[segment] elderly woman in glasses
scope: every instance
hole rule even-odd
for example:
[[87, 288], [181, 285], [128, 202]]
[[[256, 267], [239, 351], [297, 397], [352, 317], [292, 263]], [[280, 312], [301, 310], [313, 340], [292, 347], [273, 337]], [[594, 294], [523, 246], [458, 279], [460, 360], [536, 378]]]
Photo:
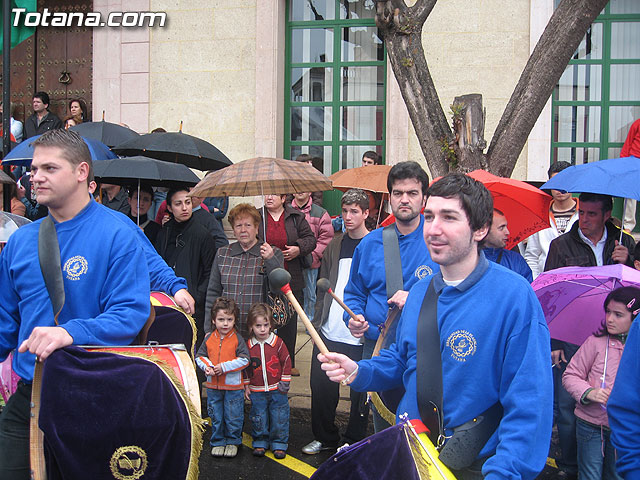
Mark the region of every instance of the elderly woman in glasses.
[[196, 345], [199, 345], [204, 337], [204, 313], [205, 299], [211, 268], [216, 251], [214, 239], [204, 226], [193, 218], [191, 198], [187, 188], [169, 190], [167, 197], [167, 209], [171, 217], [163, 226], [157, 237], [154, 245], [157, 251], [177, 275], [186, 279], [189, 292], [195, 300], [195, 321], [197, 329], [197, 338]]

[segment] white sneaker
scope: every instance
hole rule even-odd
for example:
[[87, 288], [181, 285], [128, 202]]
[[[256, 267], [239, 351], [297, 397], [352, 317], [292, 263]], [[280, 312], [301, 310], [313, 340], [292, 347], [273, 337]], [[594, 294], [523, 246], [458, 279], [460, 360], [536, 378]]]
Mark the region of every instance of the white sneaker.
[[214, 446], [211, 451], [211, 455], [214, 457], [223, 457], [225, 453], [225, 446]]
[[333, 448], [322, 444], [319, 440], [314, 440], [302, 448], [302, 452], [309, 455], [319, 454], [321, 451], [332, 450]]
[[238, 448], [237, 445], [226, 445], [224, 448], [224, 457], [228, 458], [232, 458], [236, 456], [238, 452]]

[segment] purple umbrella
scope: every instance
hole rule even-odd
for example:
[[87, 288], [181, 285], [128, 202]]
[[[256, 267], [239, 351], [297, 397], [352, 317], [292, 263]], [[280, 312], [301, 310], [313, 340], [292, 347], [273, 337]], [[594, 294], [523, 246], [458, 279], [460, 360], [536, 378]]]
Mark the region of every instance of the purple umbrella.
[[540, 274], [532, 284], [534, 290], [542, 306], [552, 338], [580, 345], [591, 335], [598, 331], [604, 324], [605, 316], [603, 307], [606, 296], [614, 289], [625, 286], [634, 286], [640, 288], [640, 271], [631, 268], [621, 264], [596, 267], [566, 267], [553, 270]]

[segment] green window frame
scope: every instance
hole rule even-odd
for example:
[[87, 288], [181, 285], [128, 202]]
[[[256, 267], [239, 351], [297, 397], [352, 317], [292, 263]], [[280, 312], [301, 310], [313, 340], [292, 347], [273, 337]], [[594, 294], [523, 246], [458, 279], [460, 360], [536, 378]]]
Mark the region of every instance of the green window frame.
[[[620, 139], [620, 131], [613, 132], [612, 113], [617, 107], [640, 107], [640, 96], [629, 100], [612, 98], [612, 82], [615, 82], [615, 72], [625, 68], [636, 70], [640, 73], [640, 53], [636, 53], [630, 58], [612, 58], [612, 31], [624, 23], [628, 24], [633, 31], [640, 30], [640, 9], [630, 0], [612, 0], [594, 22], [575, 55], [570, 61], [564, 74], [574, 78], [573, 91], [569, 93], [565, 86], [564, 96], [559, 85], [555, 88], [552, 97], [552, 123], [550, 159], [552, 163], [559, 160], [566, 160], [573, 164], [577, 164], [618, 157], [627, 132]], [[572, 122], [571, 128], [562, 128], [562, 116]], [[579, 78], [583, 80], [582, 84], [574, 82]], [[635, 13], [621, 13], [626, 9]], [[593, 54], [597, 48], [602, 51]], [[574, 98], [567, 99], [567, 93]]]
[[[348, 58], [348, 48], [352, 44], [342, 36], [350, 34], [344, 32], [364, 32], [378, 36], [374, 18], [359, 18], [351, 12], [346, 12], [345, 8], [375, 9], [375, 2], [367, 0], [358, 4], [336, 0], [288, 0], [286, 9], [285, 74], [284, 157], [294, 159], [301, 152], [323, 157], [324, 163], [321, 168], [327, 176], [342, 169], [360, 165], [353, 160], [357, 151], [360, 156], [365, 150], [375, 150], [385, 162], [386, 108], [386, 49], [382, 41], [382, 54], [376, 53], [376, 58], [363, 60]], [[365, 71], [367, 67], [375, 67], [375, 99], [344, 98], [349, 80], [342, 79]], [[292, 92], [301, 81], [301, 71], [306, 71], [308, 76], [321, 75], [325, 82], [330, 84], [319, 100], [312, 91], [306, 99], [296, 98]], [[330, 128], [330, 134], [325, 124], [306, 139], [292, 139], [292, 125], [302, 117], [303, 111], [307, 118], [322, 115]], [[321, 59], [293, 58], [295, 49], [300, 53], [299, 42], [293, 41], [301, 39], [301, 32], [306, 32], [307, 42], [315, 34], [316, 41], [324, 41], [325, 57]], [[340, 192], [324, 192], [324, 205], [333, 215], [340, 212]], [[366, 125], [370, 132], [368, 138], [359, 138], [358, 112], [366, 112], [369, 119], [374, 118], [375, 122]], [[291, 20], [295, 15], [299, 17], [302, 8], [310, 8], [316, 18], [307, 20]], [[349, 120], [355, 129], [353, 134], [342, 124]], [[317, 138], [319, 131], [324, 131], [322, 138]], [[296, 78], [296, 85], [292, 85], [292, 78]], [[307, 125], [310, 132], [312, 125]]]

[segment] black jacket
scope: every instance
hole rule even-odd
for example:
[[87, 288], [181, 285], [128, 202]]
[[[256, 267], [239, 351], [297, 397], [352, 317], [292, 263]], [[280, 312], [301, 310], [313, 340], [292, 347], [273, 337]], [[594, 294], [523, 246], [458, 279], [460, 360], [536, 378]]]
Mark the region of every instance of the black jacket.
[[49, 130], [63, 128], [62, 121], [53, 113], [49, 112], [38, 126], [37, 114], [33, 114], [24, 122], [24, 133], [23, 137], [25, 140], [36, 135], [42, 134]]
[[[579, 226], [579, 222], [575, 222], [569, 231], [553, 240], [550, 244], [549, 251], [545, 264], [544, 271], [570, 266], [596, 266], [597, 262], [594, 254], [590, 246], [583, 241], [578, 232]], [[605, 224], [607, 236], [603, 253], [603, 264], [608, 265], [614, 263], [611, 256], [615, 247], [615, 241], [620, 239], [620, 229], [608, 220]], [[635, 243], [632, 237], [628, 233], [623, 233], [622, 244], [629, 249], [629, 255], [626, 265], [633, 268], [633, 255]]]
[[[290, 205], [285, 205], [285, 210], [283, 214], [285, 217], [285, 228], [287, 235], [287, 244], [290, 246], [297, 245], [300, 249], [300, 255], [294, 259], [286, 262], [287, 270], [291, 275], [290, 287], [295, 293], [304, 289], [304, 281], [300, 259], [305, 256], [310, 254], [315, 249], [317, 242], [316, 238], [307, 221], [304, 213], [291, 207]], [[264, 232], [263, 221], [261, 221], [259, 227], [259, 232], [258, 237], [262, 243], [265, 237]], [[263, 219], [264, 218], [265, 210], [264, 208], [259, 211]]]
[[204, 226], [213, 238], [216, 250], [221, 247], [229, 244], [227, 237], [220, 222], [214, 215], [202, 208], [193, 211], [192, 216], [197, 222]]
[[201, 224], [192, 218], [181, 224], [172, 219], [163, 226], [156, 239], [154, 246], [160, 255], [175, 272], [177, 276], [185, 278], [187, 282], [188, 290], [195, 300], [196, 304], [196, 315], [200, 318], [204, 318], [204, 310], [205, 298], [211, 269], [216, 251], [213, 238]]

